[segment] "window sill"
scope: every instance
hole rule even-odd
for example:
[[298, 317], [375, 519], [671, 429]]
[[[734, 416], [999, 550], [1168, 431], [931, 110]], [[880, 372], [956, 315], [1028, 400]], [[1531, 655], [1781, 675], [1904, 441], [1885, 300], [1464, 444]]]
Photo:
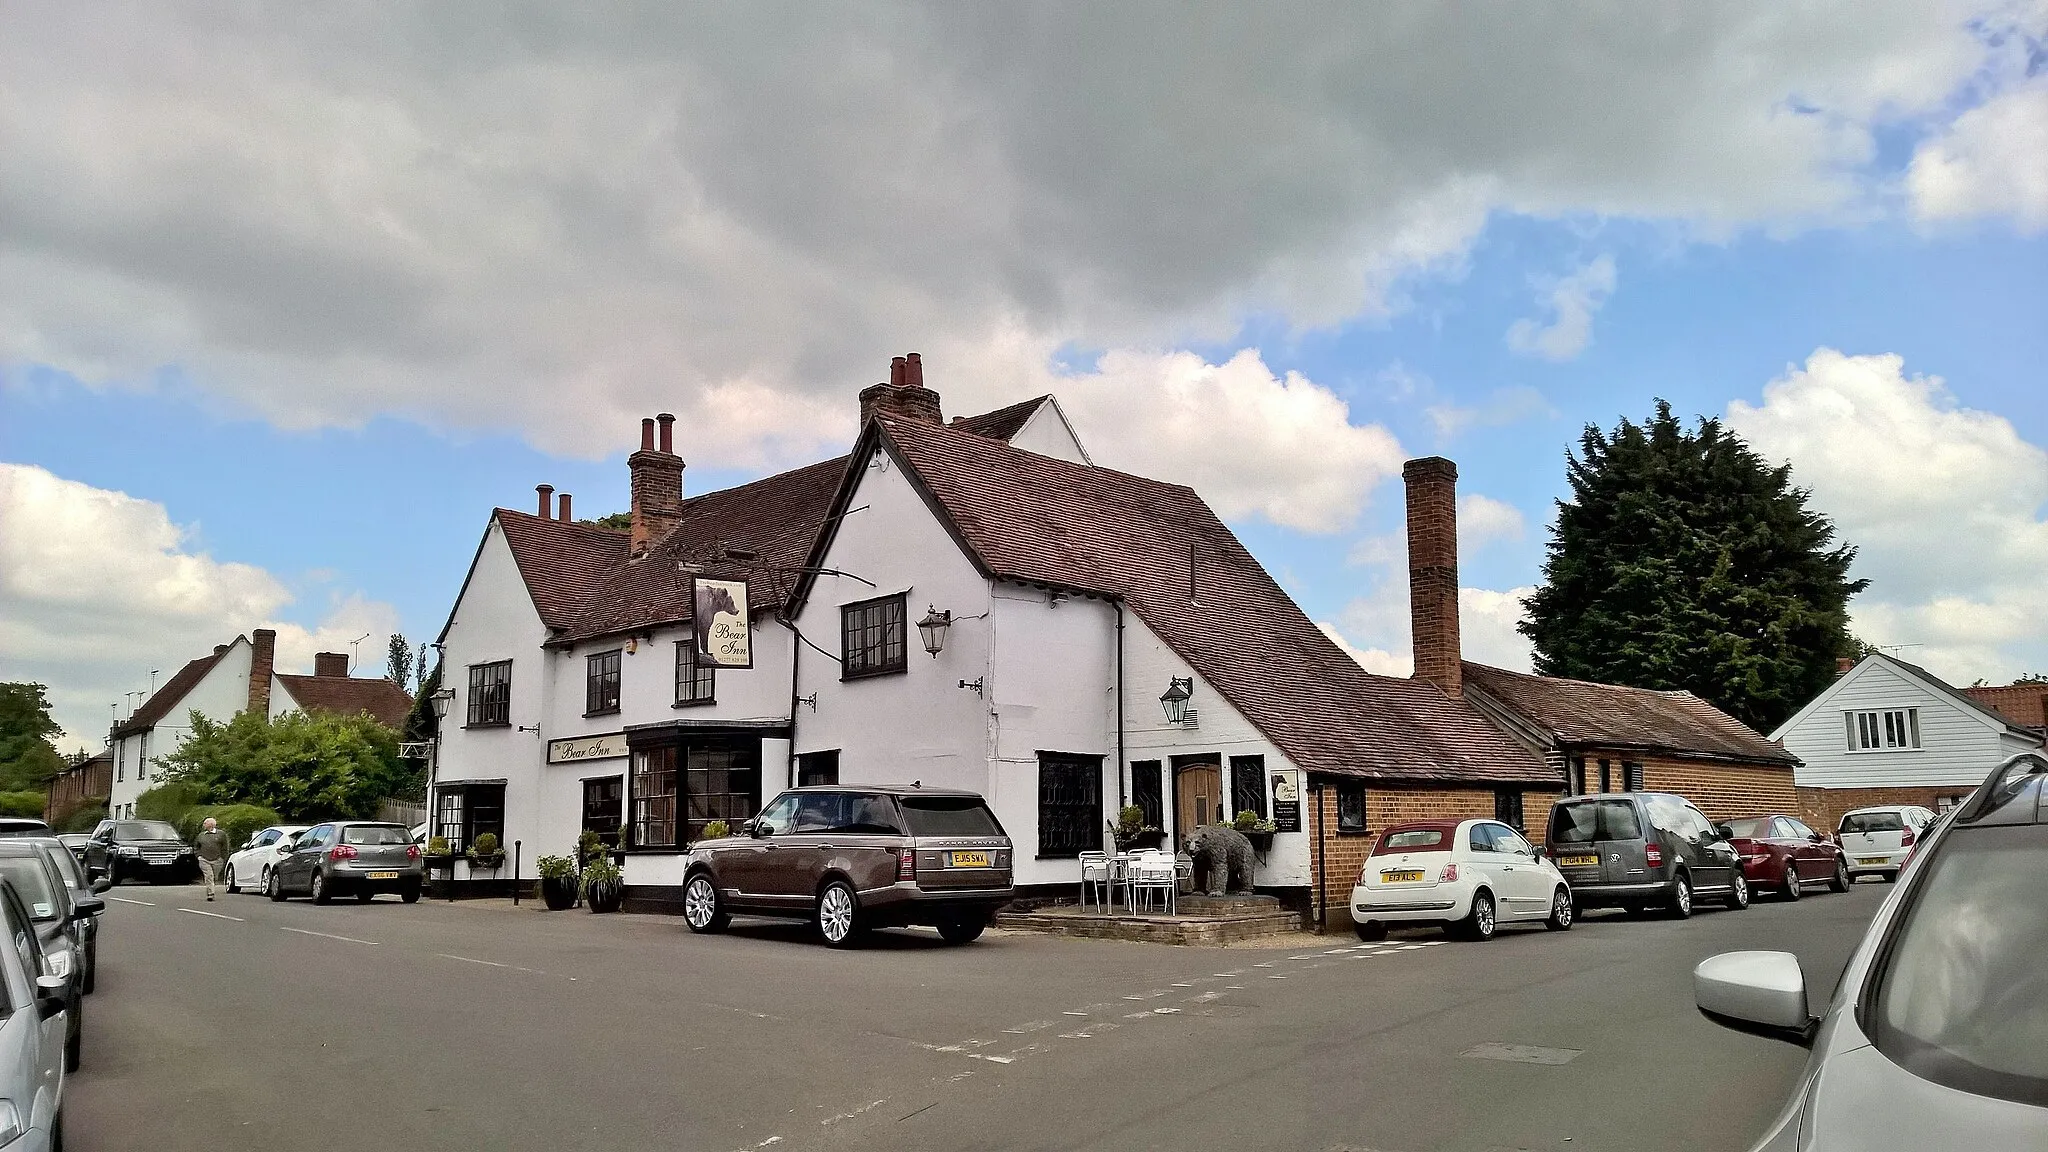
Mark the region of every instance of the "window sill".
[[1344, 837], [1360, 837], [1372, 835], [1372, 831], [1368, 828], [1346, 828], [1340, 827], [1336, 829], [1337, 835]]
[[511, 727], [509, 720], [508, 721], [488, 722], [466, 724], [462, 726], [462, 730], [497, 729], [506, 729]]
[[840, 679], [843, 682], [907, 673], [907, 664], [892, 667], [851, 673], [843, 671]]
[[677, 701], [672, 705], [672, 709], [682, 709], [715, 706], [717, 702], [715, 698], [711, 698]]
[[587, 712], [582, 715], [586, 719], [620, 714], [621, 710], [618, 706], [610, 707]]

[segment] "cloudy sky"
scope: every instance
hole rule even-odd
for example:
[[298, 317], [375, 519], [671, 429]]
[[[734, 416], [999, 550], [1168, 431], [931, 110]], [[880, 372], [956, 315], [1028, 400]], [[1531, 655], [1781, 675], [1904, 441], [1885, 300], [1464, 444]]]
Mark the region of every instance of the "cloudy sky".
[[855, 392], [915, 348], [951, 414], [1056, 391], [1099, 462], [1196, 485], [1314, 615], [1378, 670], [1407, 670], [1397, 472], [1407, 455], [1450, 454], [1463, 475], [1467, 651], [1515, 667], [1529, 658], [1513, 628], [1578, 429], [1674, 405], [1723, 419], [1794, 474], [1861, 552], [1857, 630], [1962, 684], [2048, 668], [2048, 380], [2048, 1], [1753, 5], [578, 5], [46, 5], [0, 0], [0, 677], [46, 681], [75, 742], [96, 746], [113, 702], [240, 631], [280, 626], [287, 666], [366, 634], [359, 672], [381, 669], [384, 633], [437, 631], [492, 505], [526, 507], [541, 480], [574, 493], [585, 516], [622, 508], [639, 416], [674, 410], [694, 492], [820, 458], [855, 434]]

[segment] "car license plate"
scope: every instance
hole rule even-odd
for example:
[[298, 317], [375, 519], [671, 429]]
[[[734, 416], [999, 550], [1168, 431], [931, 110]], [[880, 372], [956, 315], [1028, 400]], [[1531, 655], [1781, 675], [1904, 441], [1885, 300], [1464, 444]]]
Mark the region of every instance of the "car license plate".
[[1863, 866], [1883, 865], [1888, 863], [1887, 859], [1882, 857], [1858, 857], [1857, 864]]
[[950, 866], [958, 868], [989, 868], [992, 864], [989, 853], [984, 851], [955, 851], [950, 854]]
[[1565, 866], [1596, 866], [1600, 863], [1597, 854], [1593, 855], [1581, 855], [1565, 856], [1560, 858], [1560, 863]]
[[394, 880], [398, 878], [398, 873], [394, 871], [382, 871], [368, 873], [368, 878], [372, 880]]
[[1388, 870], [1382, 872], [1382, 883], [1395, 883], [1418, 882], [1422, 880], [1424, 873], [1420, 870]]

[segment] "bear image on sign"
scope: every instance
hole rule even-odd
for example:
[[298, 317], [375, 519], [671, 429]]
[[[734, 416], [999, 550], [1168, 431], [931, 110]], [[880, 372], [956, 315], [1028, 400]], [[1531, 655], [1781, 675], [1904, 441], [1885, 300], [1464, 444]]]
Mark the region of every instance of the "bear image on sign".
[[719, 667], [752, 668], [747, 582], [700, 578], [693, 581], [692, 598], [697, 654], [699, 660]]

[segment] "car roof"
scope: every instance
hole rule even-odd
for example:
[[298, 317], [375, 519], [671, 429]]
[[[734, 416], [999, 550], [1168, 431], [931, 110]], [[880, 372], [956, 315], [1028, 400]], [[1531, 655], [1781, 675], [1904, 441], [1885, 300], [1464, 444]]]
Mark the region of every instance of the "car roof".
[[1844, 813], [1844, 816], [1868, 813], [1891, 812], [1902, 812], [1910, 810], [1925, 810], [1924, 806], [1905, 804], [1893, 804], [1889, 805], [1875, 805], [1856, 808]]
[[981, 794], [970, 790], [930, 787], [914, 784], [837, 784], [804, 786], [784, 790], [793, 793], [835, 793], [886, 794], [900, 797], [916, 796], [966, 797], [979, 800], [983, 798]]
[[1383, 837], [1406, 831], [1436, 830], [1449, 835], [1455, 834], [1460, 827], [1468, 823], [1493, 822], [1491, 818], [1470, 818], [1466, 819], [1438, 819], [1402, 822], [1390, 825], [1381, 833]]

